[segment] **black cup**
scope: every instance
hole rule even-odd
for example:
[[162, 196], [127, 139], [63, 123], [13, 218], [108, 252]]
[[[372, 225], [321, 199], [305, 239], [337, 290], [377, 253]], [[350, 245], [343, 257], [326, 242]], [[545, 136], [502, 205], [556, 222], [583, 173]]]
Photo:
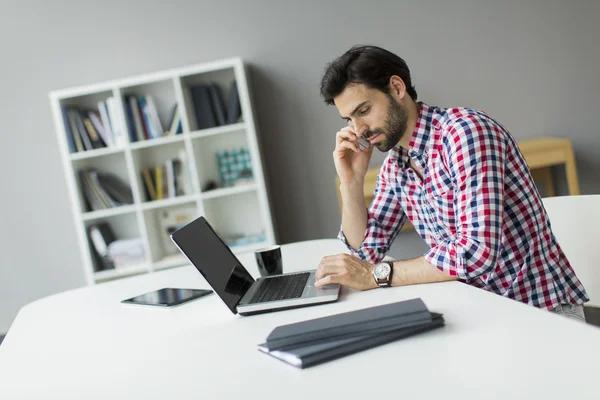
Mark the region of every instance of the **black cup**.
[[276, 245], [258, 250], [255, 251], [255, 256], [259, 272], [262, 277], [268, 276], [282, 274], [283, 270], [282, 258], [280, 246]]

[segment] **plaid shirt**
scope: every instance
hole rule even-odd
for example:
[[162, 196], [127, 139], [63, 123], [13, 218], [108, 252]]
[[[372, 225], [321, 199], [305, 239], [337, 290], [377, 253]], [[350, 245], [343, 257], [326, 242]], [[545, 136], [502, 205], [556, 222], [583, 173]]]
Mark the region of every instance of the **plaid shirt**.
[[[562, 303], [581, 304], [589, 300], [584, 289], [552, 233], [549, 220], [526, 163], [515, 141], [507, 130], [481, 111], [462, 108], [444, 109], [423, 104], [408, 150], [398, 146], [389, 151], [379, 173], [374, 199], [369, 209], [366, 236], [357, 252], [350, 246], [341, 230], [339, 236], [353, 254], [368, 262], [374, 263], [382, 260], [407, 218], [430, 247], [423, 257], [440, 270], [469, 284], [537, 307], [551, 309]], [[409, 165], [410, 157], [423, 175], [423, 182]]]

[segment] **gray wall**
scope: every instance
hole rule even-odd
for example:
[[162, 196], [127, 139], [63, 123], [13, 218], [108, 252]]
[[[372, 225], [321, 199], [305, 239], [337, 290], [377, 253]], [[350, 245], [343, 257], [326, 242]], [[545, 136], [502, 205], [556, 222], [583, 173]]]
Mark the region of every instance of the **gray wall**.
[[[335, 109], [324, 105], [318, 95], [318, 86], [325, 64], [356, 43], [378, 44], [398, 53], [409, 63], [421, 100], [440, 106], [468, 106], [483, 109], [505, 124], [518, 139], [542, 135], [570, 137], [574, 142], [583, 193], [599, 193], [600, 145], [597, 126], [600, 53], [598, 49], [600, 6], [594, 1], [413, 1], [409, 2], [281, 1], [125, 1], [49, 2], [43, 1], [0, 2], [0, 39], [2, 48], [0, 106], [0, 169], [2, 189], [0, 199], [0, 332], [7, 331], [20, 306], [44, 296], [85, 284], [47, 95], [50, 90], [92, 83], [238, 55], [250, 63], [258, 123], [279, 236], [281, 243], [336, 235], [339, 222], [332, 159], [335, 132], [343, 125]], [[400, 257], [416, 256], [424, 248], [421, 241], [408, 233], [393, 253]], [[384, 155], [378, 155], [373, 163], [381, 162]]]

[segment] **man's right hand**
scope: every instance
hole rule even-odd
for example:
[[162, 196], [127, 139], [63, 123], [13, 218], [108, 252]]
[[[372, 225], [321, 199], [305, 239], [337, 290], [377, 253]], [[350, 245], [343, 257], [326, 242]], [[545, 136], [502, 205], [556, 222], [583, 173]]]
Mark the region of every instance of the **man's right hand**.
[[368, 169], [373, 150], [373, 145], [364, 150], [360, 150], [357, 140], [358, 137], [352, 126], [346, 126], [336, 133], [336, 146], [333, 155], [336, 170], [342, 184], [357, 184], [361, 185]]

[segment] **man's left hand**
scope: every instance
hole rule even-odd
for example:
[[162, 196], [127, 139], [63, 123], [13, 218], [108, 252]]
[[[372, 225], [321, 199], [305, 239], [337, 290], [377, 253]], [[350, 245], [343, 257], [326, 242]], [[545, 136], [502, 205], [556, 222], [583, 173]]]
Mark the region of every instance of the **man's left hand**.
[[372, 274], [374, 265], [361, 260], [358, 258], [348, 254], [336, 254], [338, 255], [327, 256], [322, 259], [318, 267], [316, 274], [316, 281], [315, 286], [319, 287], [327, 284], [338, 283], [351, 288], [359, 290], [375, 289], [377, 285]]

